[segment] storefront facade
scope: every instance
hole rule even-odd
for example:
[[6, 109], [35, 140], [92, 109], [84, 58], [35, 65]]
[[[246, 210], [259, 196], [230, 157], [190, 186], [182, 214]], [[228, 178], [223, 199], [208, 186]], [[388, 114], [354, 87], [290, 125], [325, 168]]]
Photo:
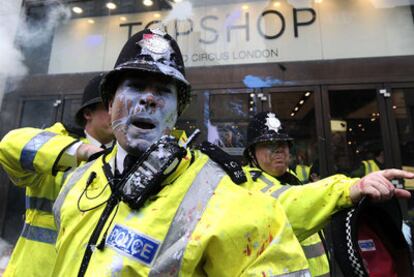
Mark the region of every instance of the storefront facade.
[[[349, 174], [364, 160], [372, 158], [374, 152], [383, 151], [385, 167], [414, 168], [414, 4], [409, 0], [333, 0], [231, 1], [201, 0], [183, 1], [151, 0], [142, 1], [123, 0], [113, 1], [114, 9], [107, 9], [107, 1], [66, 1], [63, 7], [52, 1], [25, 1], [22, 8], [32, 22], [41, 22], [59, 8], [59, 14], [67, 15], [70, 11], [70, 17], [51, 28], [51, 35], [38, 45], [22, 47], [29, 73], [17, 86], [6, 85], [1, 112], [1, 134], [20, 126], [45, 127], [57, 121], [72, 122], [72, 116], [79, 105], [83, 87], [96, 73], [111, 69], [123, 44], [133, 34], [142, 28], [160, 26], [176, 38], [182, 50], [187, 68], [187, 76], [193, 87], [192, 103], [177, 123], [177, 128], [184, 129], [189, 134], [197, 128], [203, 130], [199, 140], [208, 140], [219, 145], [232, 154], [240, 156], [246, 143], [246, 127], [251, 116], [260, 111], [273, 111], [296, 142], [292, 152], [292, 164], [299, 163], [317, 168], [317, 176], [327, 176], [338, 172]], [[17, 236], [16, 228], [22, 223], [21, 216], [24, 206], [24, 193], [10, 185], [2, 171], [0, 223], [2, 237], [12, 242]], [[76, 14], [75, 7], [83, 11]]]

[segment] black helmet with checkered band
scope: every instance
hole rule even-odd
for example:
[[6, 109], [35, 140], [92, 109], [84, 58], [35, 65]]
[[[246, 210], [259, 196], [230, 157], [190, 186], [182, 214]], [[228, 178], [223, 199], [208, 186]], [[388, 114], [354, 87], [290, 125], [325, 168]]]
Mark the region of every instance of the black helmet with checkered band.
[[246, 147], [244, 151], [244, 156], [249, 160], [254, 159], [253, 150], [254, 146], [259, 143], [273, 142], [278, 141], [285, 141], [291, 144], [293, 140], [283, 128], [281, 123], [274, 113], [270, 112], [262, 112], [255, 115], [251, 120], [248, 125], [247, 132], [247, 143]]
[[356, 207], [343, 210], [335, 214], [328, 229], [330, 234], [333, 251], [333, 256], [344, 276], [357, 277], [380, 276], [413, 276], [413, 269], [411, 256], [408, 244], [404, 237], [402, 230], [402, 214], [397, 199], [394, 198], [386, 202], [376, 203], [367, 198], [364, 198]]
[[101, 83], [101, 92], [102, 100], [107, 108], [108, 104], [113, 97], [119, 84], [120, 78], [124, 73], [133, 71], [137, 72], [157, 74], [167, 76], [176, 82], [178, 103], [178, 115], [182, 113], [190, 101], [191, 86], [185, 77], [185, 69], [183, 59], [178, 44], [170, 35], [159, 29], [145, 29], [132, 36], [125, 44], [120, 53], [113, 70], [108, 72], [104, 77]]

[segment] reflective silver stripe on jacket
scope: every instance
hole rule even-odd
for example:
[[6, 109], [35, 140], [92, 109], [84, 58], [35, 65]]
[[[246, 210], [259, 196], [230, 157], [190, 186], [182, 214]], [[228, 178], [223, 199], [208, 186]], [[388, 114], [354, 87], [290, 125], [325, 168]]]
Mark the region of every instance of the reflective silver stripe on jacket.
[[306, 168], [304, 165], [299, 165], [300, 170], [301, 168], [302, 176], [302, 180], [299, 180], [303, 182], [308, 180], [308, 176], [309, 177], [307, 173]]
[[278, 275], [270, 275], [273, 277], [311, 277], [311, 274], [309, 270], [307, 269], [303, 270], [302, 270], [290, 273]]
[[190, 237], [195, 228], [216, 188], [225, 174], [223, 170], [213, 161], [209, 160], [200, 171], [188, 190], [181, 203], [177, 211], [166, 236], [153, 265], [149, 276], [166, 276], [173, 272], [179, 272], [181, 267], [184, 252]]
[[30, 209], [43, 211], [52, 213], [53, 201], [46, 198], [37, 197], [29, 196], [26, 195], [26, 209]]
[[46, 143], [53, 137], [57, 135], [56, 134], [51, 132], [45, 131], [44, 131], [33, 137], [24, 147], [21, 153], [20, 158], [20, 163], [23, 169], [31, 171], [35, 171], [35, 169], [33, 163], [36, 155], [40, 148]]
[[[60, 228], [60, 220], [61, 208], [67, 195], [72, 188], [89, 168], [93, 163], [95, 161], [91, 161], [80, 167], [76, 169], [74, 173], [71, 176], [67, 183], [61, 190], [53, 206], [53, 210], [55, 223], [58, 231]], [[73, 204], [76, 205], [76, 203]]]
[[[292, 187], [289, 185], [283, 185], [282, 187], [271, 193], [271, 196], [275, 198], [277, 198], [285, 191]], [[269, 180], [269, 179], [262, 175], [259, 176], [259, 177], [261, 180], [269, 185], [274, 186], [275, 184]], [[271, 188], [270, 187], [269, 188], [265, 190], [264, 189], [260, 190], [263, 192], [267, 192], [266, 191]]]
[[275, 198], [278, 198], [282, 193], [291, 188], [291, 186], [289, 185], [283, 185], [282, 187], [275, 191], [271, 193], [271, 196]]
[[272, 187], [275, 185], [275, 184], [268, 179], [262, 175], [259, 176], [259, 177], [261, 180], [267, 184], [264, 188], [261, 189], [261, 192], [265, 193], [266, 192]]
[[54, 230], [46, 228], [36, 226], [28, 225], [30, 224], [25, 224], [23, 228], [23, 230], [21, 236], [29, 240], [41, 242], [50, 244], [54, 244], [56, 241], [57, 236], [57, 232]]
[[309, 259], [325, 255], [325, 250], [323, 245], [322, 242], [317, 242], [317, 243], [310, 245], [305, 245], [307, 246], [302, 245], [306, 258]]

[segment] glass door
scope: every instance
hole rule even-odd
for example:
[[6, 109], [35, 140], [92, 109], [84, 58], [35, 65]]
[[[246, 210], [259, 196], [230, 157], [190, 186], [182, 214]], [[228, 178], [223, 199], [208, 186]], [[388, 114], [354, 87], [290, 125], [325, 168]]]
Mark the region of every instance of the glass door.
[[328, 144], [328, 175], [340, 173], [355, 177], [361, 177], [370, 172], [392, 166], [389, 153], [385, 150], [384, 145], [390, 144], [390, 136], [387, 125], [387, 119], [385, 107], [384, 96], [380, 93], [381, 89], [381, 85], [363, 86], [333, 86], [324, 88], [325, 99], [328, 100], [325, 106], [326, 122], [329, 135], [326, 137]]
[[276, 116], [281, 122], [283, 127], [294, 140], [290, 152], [291, 156], [290, 163], [290, 167], [297, 175], [303, 183], [307, 183], [311, 181], [315, 181], [319, 179], [321, 170], [320, 157], [320, 149], [323, 148], [323, 140], [317, 139], [323, 137], [323, 130], [320, 118], [316, 115], [321, 113], [320, 98], [320, 92], [318, 87], [297, 87], [293, 88], [273, 88], [264, 90], [262, 95], [256, 95], [262, 111], [270, 111], [276, 114]]

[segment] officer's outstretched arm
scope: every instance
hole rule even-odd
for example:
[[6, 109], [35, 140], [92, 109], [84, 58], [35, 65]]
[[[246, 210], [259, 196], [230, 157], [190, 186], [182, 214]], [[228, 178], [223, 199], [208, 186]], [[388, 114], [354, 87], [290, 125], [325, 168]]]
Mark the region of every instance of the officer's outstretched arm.
[[62, 152], [78, 140], [67, 134], [62, 124], [58, 123], [47, 129], [25, 128], [17, 129], [9, 132], [0, 142], [0, 164], [15, 184], [21, 186], [32, 186], [34, 178], [38, 178], [43, 174], [56, 174], [56, 162], [61, 156]]
[[396, 189], [390, 180], [403, 178], [412, 179], [414, 178], [414, 174], [409, 172], [397, 169], [388, 169], [380, 171], [374, 172], [367, 175], [358, 181], [352, 186], [350, 188], [350, 197], [353, 203], [355, 204], [359, 202], [363, 196], [367, 196], [371, 198], [375, 201], [384, 201], [389, 199], [395, 196], [398, 198], [410, 198], [411, 195], [409, 191], [402, 189]]

